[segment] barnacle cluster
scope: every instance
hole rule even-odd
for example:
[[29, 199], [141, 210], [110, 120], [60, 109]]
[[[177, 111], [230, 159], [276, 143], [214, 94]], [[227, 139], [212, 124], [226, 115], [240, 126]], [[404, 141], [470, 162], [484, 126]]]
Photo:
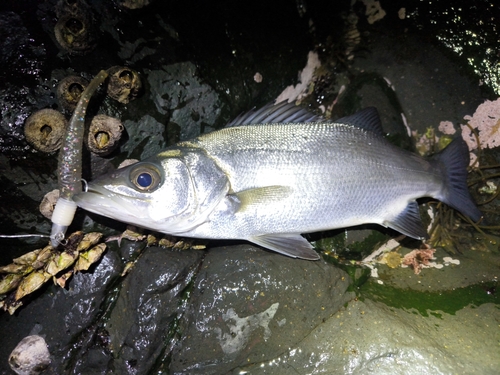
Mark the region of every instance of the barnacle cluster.
[[[25, 123], [24, 129], [26, 140], [38, 151], [49, 153], [59, 149], [68, 126], [68, 122], [62, 113], [52, 109], [43, 109], [30, 115]], [[87, 135], [86, 144], [90, 151], [101, 156], [107, 156], [118, 147], [124, 128], [120, 120], [102, 114], [94, 117]], [[142, 89], [142, 84], [138, 73], [134, 70], [127, 67], [115, 66], [107, 70], [109, 77], [109, 81], [106, 89], [108, 96], [120, 102], [125, 104], [137, 97]], [[90, 84], [84, 77], [72, 75], [61, 80], [57, 88], [57, 97], [60, 104], [66, 111], [73, 112], [85, 88]]]
[[0, 273], [5, 274], [0, 282], [0, 296], [4, 296], [0, 303], [0, 308], [12, 314], [22, 305], [22, 298], [40, 288], [51, 279], [59, 286], [64, 287], [66, 282], [73, 273], [87, 270], [93, 264], [99, 260], [106, 249], [106, 244], [99, 243], [103, 234], [95, 232], [84, 234], [80, 231], [74, 233], [69, 236], [62, 252], [57, 251], [50, 245], [33, 251], [13, 260], [13, 263], [0, 268]]
[[151, 234], [144, 235], [133, 226], [128, 226], [127, 230], [120, 235], [108, 238], [107, 241], [114, 240], [122, 241], [120, 240], [125, 239], [132, 241], [146, 241], [146, 246], [159, 246], [167, 248], [171, 248], [177, 250], [185, 250], [190, 249], [197, 250], [201, 250], [206, 248], [205, 242], [198, 239], [179, 238], [174, 236], [164, 235], [161, 239]]
[[150, 234], [146, 237], [147, 245], [152, 246], [157, 245], [162, 247], [175, 249], [180, 250], [185, 250], [189, 249], [198, 250], [202, 250], [206, 248], [206, 245], [199, 240], [193, 239], [183, 238], [179, 238], [171, 236], [166, 235], [159, 239], [154, 236]]

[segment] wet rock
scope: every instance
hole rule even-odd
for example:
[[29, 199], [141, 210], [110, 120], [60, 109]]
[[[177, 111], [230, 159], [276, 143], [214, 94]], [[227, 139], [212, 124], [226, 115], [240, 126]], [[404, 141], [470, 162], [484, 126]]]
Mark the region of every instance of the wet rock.
[[180, 127], [179, 139], [184, 140], [192, 138], [198, 135], [202, 132], [206, 132], [210, 131], [210, 127], [214, 125], [220, 113], [220, 103], [218, 95], [209, 85], [202, 83], [197, 74], [196, 66], [190, 62], [171, 64], [160, 70], [147, 71], [148, 81], [151, 87], [151, 100], [155, 103], [157, 111], [161, 114], [171, 113], [170, 122]]
[[85, 272], [74, 274], [74, 279], [70, 282], [69, 289], [66, 300], [66, 312], [58, 318], [63, 318], [67, 334], [72, 335], [79, 333], [91, 323], [100, 312], [99, 308], [100, 304], [104, 301], [107, 294], [107, 289], [121, 272], [122, 265], [116, 253], [112, 251], [108, 251], [96, 267], [92, 269], [92, 272]]
[[2, 52], [0, 56], [0, 63], [7, 70], [1, 72], [0, 75], [6, 75], [17, 79], [21, 77], [25, 80], [27, 77], [36, 78], [44, 67], [46, 55], [46, 48], [38, 40], [38, 35], [35, 40], [19, 15], [13, 12], [5, 11], [0, 14], [0, 35], [3, 35], [0, 39], [0, 45]]
[[116, 252], [108, 251], [99, 263], [88, 272], [78, 273], [71, 278], [66, 290], [54, 285], [43, 288], [46, 292], [35, 298], [17, 311], [15, 316], [0, 315], [0, 322], [4, 336], [2, 340], [3, 350], [12, 350], [23, 337], [31, 333], [33, 327], [38, 327], [38, 334], [44, 336], [50, 351], [52, 362], [45, 373], [52, 374], [59, 374], [68, 373], [64, 361], [79, 348], [86, 345], [87, 335], [92, 336], [94, 331], [90, 328], [92, 323], [102, 312], [100, 307], [105, 306], [106, 297], [110, 294], [109, 288], [120, 274], [122, 269], [122, 264]]
[[349, 283], [347, 274], [323, 261], [311, 262], [284, 257], [247, 245], [224, 247], [210, 250], [195, 281], [188, 309], [180, 324], [181, 340], [172, 353], [171, 374], [223, 374], [239, 366], [258, 364], [279, 356], [284, 350], [297, 344], [310, 334], [312, 330], [339, 310], [341, 306], [352, 298], [352, 293], [345, 293]]
[[[177, 252], [162, 248], [148, 248], [136, 263], [123, 284], [106, 326], [109, 337], [109, 347], [113, 354], [109, 357], [117, 374], [146, 374], [162, 356], [174, 330], [174, 326], [181, 311], [183, 294], [194, 276], [204, 254], [202, 251], [189, 251]], [[102, 355], [94, 354], [96, 359], [84, 353], [81, 363], [76, 369], [77, 374], [88, 366], [95, 366], [95, 359], [102, 361]]]
[[[473, 113], [475, 109], [482, 101], [481, 89], [471, 77], [463, 74], [459, 65], [454, 62], [440, 50], [414, 34], [409, 33], [399, 37], [372, 32], [367, 40], [370, 52], [369, 56], [361, 59], [356, 59], [353, 63], [354, 71], [359, 72], [366, 77], [372, 76], [374, 80], [365, 84], [358, 94], [363, 105], [374, 105], [380, 109], [392, 106], [401, 121], [401, 114], [405, 115], [405, 120], [412, 130], [423, 132], [430, 126], [437, 127], [441, 121], [448, 120], [454, 123], [461, 122], [465, 115]], [[385, 105], [381, 99], [380, 93], [382, 88], [388, 95], [389, 103]], [[386, 85], [385, 89], [383, 83], [381, 79], [385, 80]], [[398, 120], [393, 115], [393, 121]]]
[[352, 302], [337, 314], [319, 326], [297, 346], [286, 348], [280, 355], [259, 364], [235, 368], [232, 373], [242, 373], [283, 375], [292, 373], [305, 374], [315, 373], [334, 374], [449, 374], [453, 373], [474, 374], [496, 374], [500, 364], [496, 343], [500, 337], [497, 330], [495, 334], [491, 334], [491, 328], [500, 317], [500, 310], [493, 304], [486, 304], [476, 309], [468, 307], [461, 310], [454, 315], [444, 314], [437, 316], [423, 317], [410, 311], [389, 308], [383, 304], [367, 300]]
[[165, 125], [158, 121], [150, 115], [146, 114], [137, 121], [125, 120], [123, 124], [129, 137], [129, 139], [120, 149], [128, 152], [128, 157], [142, 160], [147, 157], [157, 154], [167, 146], [167, 142], [165, 139]]
[[[278, 255], [247, 245], [202, 250], [177, 251], [154, 247], [146, 249], [119, 287], [119, 291], [108, 306], [108, 314], [99, 318], [93, 308], [98, 300], [91, 299], [74, 305], [66, 315], [65, 325], [68, 335], [79, 341], [69, 357], [63, 353], [67, 348], [65, 339], [59, 350], [54, 351], [56, 359], [50, 370], [57, 373], [70, 363], [76, 364], [66, 373], [100, 373], [109, 368], [120, 374], [144, 374], [162, 369], [171, 373], [223, 373], [234, 367], [258, 363], [278, 355], [286, 348], [296, 345], [322, 322], [340, 309], [353, 295], [345, 292], [349, 284], [348, 277], [344, 272], [322, 261], [314, 262], [300, 261]], [[79, 282], [75, 286], [74, 295], [82, 294], [85, 288], [101, 289], [96, 282], [93, 286]]]

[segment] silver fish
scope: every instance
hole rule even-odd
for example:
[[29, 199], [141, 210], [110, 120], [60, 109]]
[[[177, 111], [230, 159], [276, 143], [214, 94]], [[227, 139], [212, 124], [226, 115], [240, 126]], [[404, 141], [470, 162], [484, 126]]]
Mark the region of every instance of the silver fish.
[[[292, 109], [291, 105], [279, 105], [251, 112], [232, 123], [230, 127], [200, 136], [190, 141], [181, 142], [152, 157], [99, 178], [89, 184], [88, 191], [73, 197], [77, 204], [84, 209], [124, 222], [176, 236], [211, 239], [242, 239], [292, 257], [314, 260], [320, 257], [300, 234], [373, 223], [394, 229], [410, 237], [422, 239], [428, 236], [421, 222], [416, 198], [427, 197], [438, 199], [476, 221], [482, 216], [468, 192], [466, 182], [469, 151], [462, 138], [458, 137], [444, 150], [428, 160], [391, 144], [383, 136], [377, 110], [369, 108], [335, 122], [319, 121], [302, 110]], [[261, 120], [269, 123], [240, 126]], [[305, 119], [308, 123], [296, 123]]]

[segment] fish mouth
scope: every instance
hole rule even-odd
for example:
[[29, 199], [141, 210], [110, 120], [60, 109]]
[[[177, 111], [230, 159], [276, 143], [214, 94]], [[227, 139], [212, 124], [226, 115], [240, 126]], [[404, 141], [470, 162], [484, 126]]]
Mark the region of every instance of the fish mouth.
[[141, 198], [128, 196], [111, 191], [100, 185], [96, 184], [89, 184], [87, 191], [74, 195], [73, 200], [79, 207], [91, 212], [115, 219], [119, 221], [131, 223], [135, 222], [141, 218], [141, 214], [146, 212], [145, 207], [148, 203]]

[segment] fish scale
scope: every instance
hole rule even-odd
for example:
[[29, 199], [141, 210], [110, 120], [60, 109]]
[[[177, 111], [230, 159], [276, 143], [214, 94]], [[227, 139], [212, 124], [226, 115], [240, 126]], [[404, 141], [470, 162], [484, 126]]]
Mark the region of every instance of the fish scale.
[[[318, 260], [318, 255], [300, 234], [372, 223], [392, 228], [414, 238], [424, 238], [426, 233], [421, 223], [416, 198], [429, 197], [441, 200], [474, 220], [479, 220], [481, 214], [470, 197], [466, 182], [469, 154], [463, 139], [457, 138], [441, 153], [428, 160], [391, 144], [383, 137], [376, 109], [368, 109], [334, 122], [319, 121], [304, 123], [289, 123], [239, 124], [180, 143], [155, 156], [100, 178], [89, 184], [88, 191], [75, 197], [76, 204], [88, 210], [136, 225], [166, 233], [197, 238], [220, 239], [243, 239], [289, 256]], [[143, 186], [137, 176], [148, 174], [151, 186]], [[271, 114], [278, 109], [271, 107], [267, 109]], [[280, 110], [291, 109], [281, 104]]]
[[[195, 236], [212, 236], [219, 238], [246, 236], [250, 233], [242, 233], [241, 227], [262, 235], [274, 230], [304, 233], [314, 231], [360, 224], [369, 220], [381, 224], [384, 218], [378, 210], [396, 202], [395, 198], [407, 202], [423, 195], [431, 189], [435, 191], [440, 189], [440, 173], [402, 149], [391, 147], [384, 139], [364, 130], [345, 125], [320, 123], [316, 124], [275, 124], [252, 127], [231, 128], [201, 137], [189, 145], [205, 150], [225, 172], [229, 170], [228, 177], [234, 191], [238, 191], [282, 184], [295, 186], [293, 195], [284, 199], [278, 199], [271, 210], [268, 203], [264, 206], [255, 206], [250, 210], [230, 216], [226, 215], [217, 220], [217, 225], [201, 227], [188, 234]], [[393, 186], [385, 183], [402, 170], [407, 171], [404, 182]], [[333, 166], [330, 160], [342, 160], [341, 169]], [[265, 215], [269, 211], [275, 211], [279, 208], [282, 215]], [[421, 191], [417, 189], [420, 181], [424, 181]], [[404, 196], [404, 191], [410, 191], [412, 195]], [[427, 179], [422, 179], [422, 173], [429, 175]], [[296, 221], [297, 214], [305, 220]], [[422, 166], [433, 173], [422, 171]], [[336, 200], [336, 196], [342, 196], [343, 200]], [[302, 176], [297, 170], [303, 171]], [[291, 181], [286, 176], [292, 176]]]

